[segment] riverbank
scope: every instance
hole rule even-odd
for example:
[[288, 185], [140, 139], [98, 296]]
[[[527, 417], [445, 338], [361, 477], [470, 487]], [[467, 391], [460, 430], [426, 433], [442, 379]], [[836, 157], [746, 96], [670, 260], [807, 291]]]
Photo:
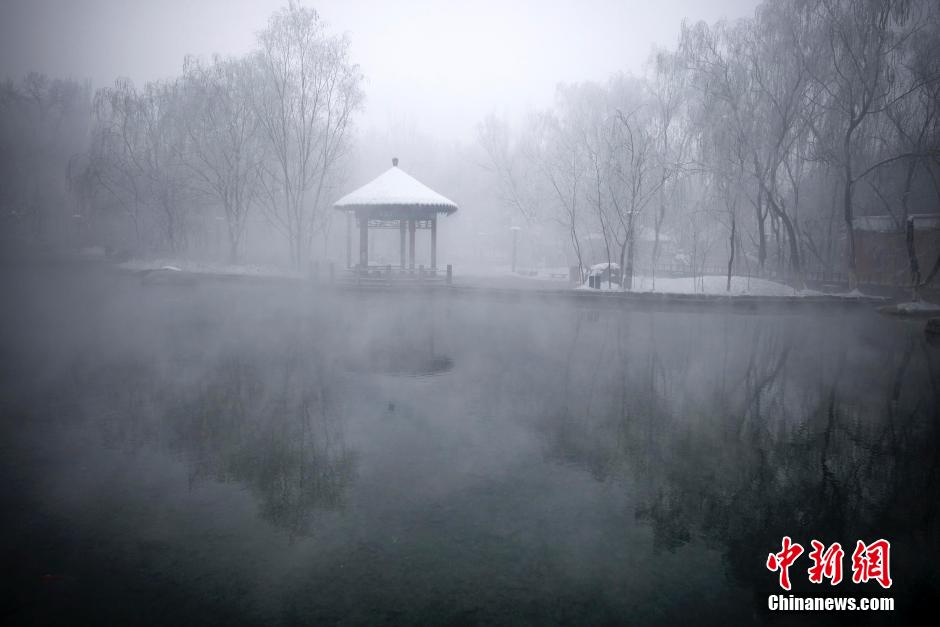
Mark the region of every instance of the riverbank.
[[788, 286], [761, 279], [734, 277], [735, 290], [729, 293], [715, 289], [703, 292], [682, 288], [694, 282], [712, 288], [718, 285], [717, 276], [692, 279], [657, 278], [657, 290], [629, 291], [575, 287], [564, 281], [536, 280], [524, 287], [495, 277], [456, 277], [452, 286], [439, 281], [386, 281], [371, 279], [367, 282], [357, 282], [352, 274], [338, 273], [331, 278], [329, 272], [320, 272], [318, 276], [304, 277], [298, 274], [244, 273], [188, 270], [180, 266], [167, 264], [149, 269], [138, 269], [139, 265], [117, 264], [118, 270], [139, 276], [145, 284], [185, 284], [223, 282], [254, 284], [288, 284], [338, 292], [412, 293], [419, 292], [493, 298], [502, 301], [525, 300], [556, 300], [603, 307], [646, 306], [661, 308], [727, 307], [738, 310], [754, 310], [765, 307], [790, 307], [809, 306], [848, 307], [885, 305], [891, 301], [883, 297], [867, 295], [857, 291], [847, 294], [828, 294], [813, 290], [795, 291]]

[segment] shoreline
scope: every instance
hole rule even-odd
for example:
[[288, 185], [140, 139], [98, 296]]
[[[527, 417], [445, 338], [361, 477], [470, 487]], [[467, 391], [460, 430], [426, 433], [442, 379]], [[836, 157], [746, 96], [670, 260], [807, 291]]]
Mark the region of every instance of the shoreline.
[[765, 308], [798, 308], [802, 306], [844, 309], [865, 306], [874, 311], [876, 306], [891, 304], [891, 299], [879, 296], [847, 296], [826, 294], [785, 296], [773, 295], [685, 293], [595, 290], [543, 286], [524, 288], [518, 288], [459, 283], [447, 285], [441, 281], [427, 282], [391, 282], [373, 279], [357, 283], [349, 279], [340, 279], [333, 281], [284, 275], [254, 275], [176, 270], [134, 270], [108, 264], [123, 274], [140, 276], [144, 284], [159, 285], [214, 283], [239, 283], [247, 285], [285, 285], [320, 288], [331, 293], [350, 294], [406, 294], [475, 296], [507, 301], [563, 301], [607, 307], [653, 306], [686, 310], [697, 307], [724, 308], [735, 310], [753, 310]]

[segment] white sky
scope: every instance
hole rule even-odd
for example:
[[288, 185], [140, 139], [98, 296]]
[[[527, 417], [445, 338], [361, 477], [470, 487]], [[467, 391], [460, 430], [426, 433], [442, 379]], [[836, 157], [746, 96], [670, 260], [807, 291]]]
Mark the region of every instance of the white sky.
[[[366, 111], [358, 125], [380, 133], [402, 125], [442, 140], [471, 138], [478, 121], [490, 111], [514, 117], [530, 106], [550, 104], [556, 83], [605, 79], [616, 71], [641, 72], [653, 45], [673, 48], [683, 19], [712, 21], [751, 15], [758, 0], [664, 0], [636, 1], [595, 0], [569, 1], [501, 0], [446, 1], [306, 0], [336, 32], [349, 32], [354, 58], [366, 76]], [[0, 0], [0, 77], [17, 77], [33, 69], [57, 76], [91, 79], [95, 86], [111, 83], [116, 76], [129, 76], [138, 83], [179, 73], [184, 55], [239, 54], [249, 50], [268, 16], [287, 0]]]

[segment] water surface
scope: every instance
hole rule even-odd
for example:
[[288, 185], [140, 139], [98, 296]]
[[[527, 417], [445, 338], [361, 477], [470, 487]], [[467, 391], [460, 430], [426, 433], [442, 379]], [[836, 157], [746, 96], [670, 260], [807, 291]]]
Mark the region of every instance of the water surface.
[[[446, 294], [328, 294], [284, 285], [143, 285], [132, 276], [92, 266], [68, 271], [56, 267], [5, 270], [0, 335], [4, 573], [3, 612], [19, 624], [425, 624], [768, 623], [767, 596], [780, 590], [763, 562], [785, 534], [803, 542], [891, 539], [893, 589], [845, 582], [833, 590], [807, 584], [805, 558], [791, 572], [797, 594], [896, 597], [895, 621], [936, 599], [940, 350], [925, 344], [920, 325], [880, 318], [865, 309], [766, 309], [758, 312], [591, 309], [569, 302], [524, 299], [514, 302]], [[886, 617], [852, 614], [855, 624]], [[802, 615], [817, 622], [840, 617]]]

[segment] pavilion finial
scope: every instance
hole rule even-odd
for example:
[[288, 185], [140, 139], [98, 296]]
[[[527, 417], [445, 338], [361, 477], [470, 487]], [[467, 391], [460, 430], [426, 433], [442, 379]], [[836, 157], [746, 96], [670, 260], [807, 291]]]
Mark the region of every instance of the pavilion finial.
[[393, 157], [392, 159], [392, 163], [393, 167], [397, 167], [399, 162], [399, 160], [397, 157]]

